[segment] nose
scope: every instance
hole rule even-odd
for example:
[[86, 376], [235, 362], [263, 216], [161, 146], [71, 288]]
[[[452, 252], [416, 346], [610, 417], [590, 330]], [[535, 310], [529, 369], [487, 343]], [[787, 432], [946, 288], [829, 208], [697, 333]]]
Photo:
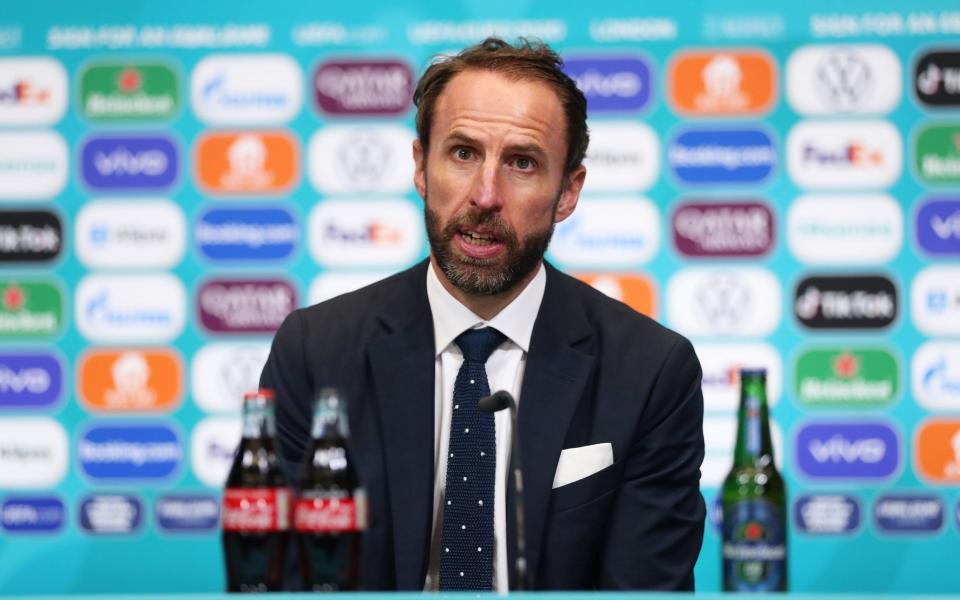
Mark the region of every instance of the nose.
[[502, 205], [502, 191], [500, 179], [500, 172], [498, 161], [489, 159], [484, 161], [475, 174], [472, 184], [470, 202], [482, 211], [498, 211]]

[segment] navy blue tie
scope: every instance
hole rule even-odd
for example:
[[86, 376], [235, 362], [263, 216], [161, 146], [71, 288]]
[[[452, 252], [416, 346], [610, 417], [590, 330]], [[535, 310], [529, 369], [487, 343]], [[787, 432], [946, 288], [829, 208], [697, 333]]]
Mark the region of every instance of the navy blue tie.
[[440, 590], [491, 590], [493, 581], [494, 533], [493, 515], [496, 462], [495, 428], [493, 414], [478, 411], [478, 401], [490, 393], [485, 364], [490, 355], [506, 338], [501, 332], [489, 327], [468, 330], [455, 339], [465, 358], [455, 382], [446, 474], [446, 484], [440, 557]]

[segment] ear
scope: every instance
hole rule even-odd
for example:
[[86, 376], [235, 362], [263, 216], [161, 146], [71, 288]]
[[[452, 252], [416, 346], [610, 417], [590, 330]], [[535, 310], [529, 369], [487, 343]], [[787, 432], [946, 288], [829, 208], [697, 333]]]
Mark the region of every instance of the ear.
[[413, 153], [413, 157], [415, 164], [415, 170], [413, 179], [414, 185], [421, 199], [426, 199], [426, 158], [424, 150], [419, 140], [414, 140], [412, 147]]
[[586, 167], [581, 165], [568, 175], [563, 190], [560, 195], [554, 220], [557, 223], [561, 222], [570, 216], [574, 211], [578, 202], [579, 196], [585, 180], [586, 172]]

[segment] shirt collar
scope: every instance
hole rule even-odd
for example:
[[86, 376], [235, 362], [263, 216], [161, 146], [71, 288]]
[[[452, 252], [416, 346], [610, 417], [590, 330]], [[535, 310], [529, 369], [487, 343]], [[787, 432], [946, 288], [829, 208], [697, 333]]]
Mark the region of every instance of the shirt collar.
[[440, 355], [462, 332], [475, 327], [489, 326], [497, 329], [525, 352], [529, 349], [533, 326], [545, 292], [546, 271], [541, 263], [535, 276], [516, 298], [489, 321], [484, 320], [462, 304], [445, 289], [439, 279], [432, 262], [428, 265], [426, 286], [428, 299], [433, 317], [436, 356]]

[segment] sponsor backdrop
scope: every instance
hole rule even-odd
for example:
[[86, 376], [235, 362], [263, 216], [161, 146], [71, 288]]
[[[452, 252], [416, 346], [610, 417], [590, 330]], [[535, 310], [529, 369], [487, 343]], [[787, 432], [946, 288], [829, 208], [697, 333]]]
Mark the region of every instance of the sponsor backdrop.
[[[842, 9], [818, 0], [758, 11], [751, 2], [697, 2], [635, 12], [634, 3], [556, 8], [521, 2], [420, 3], [417, 7], [276, 2], [258, 6], [211, 2], [62, 3], [55, 11], [24, 2], [5, 6], [0, 23], [0, 524], [0, 588], [3, 592], [216, 591], [224, 587], [218, 536], [220, 489], [239, 435], [238, 399], [257, 381], [274, 330], [289, 311], [361, 286], [426, 256], [420, 202], [411, 186], [412, 86], [431, 56], [476, 41], [489, 32], [535, 35], [557, 46], [588, 98], [592, 133], [587, 184], [578, 211], [557, 229], [549, 255], [560, 267], [693, 338], [704, 367], [706, 455], [702, 489], [711, 508], [732, 458], [739, 365], [767, 367], [776, 453], [790, 487], [790, 586], [801, 591], [946, 592], [960, 590], [960, 494], [960, 12], [954, 2], [847, 2]], [[700, 590], [718, 589], [720, 556], [714, 507], [696, 574]]]

